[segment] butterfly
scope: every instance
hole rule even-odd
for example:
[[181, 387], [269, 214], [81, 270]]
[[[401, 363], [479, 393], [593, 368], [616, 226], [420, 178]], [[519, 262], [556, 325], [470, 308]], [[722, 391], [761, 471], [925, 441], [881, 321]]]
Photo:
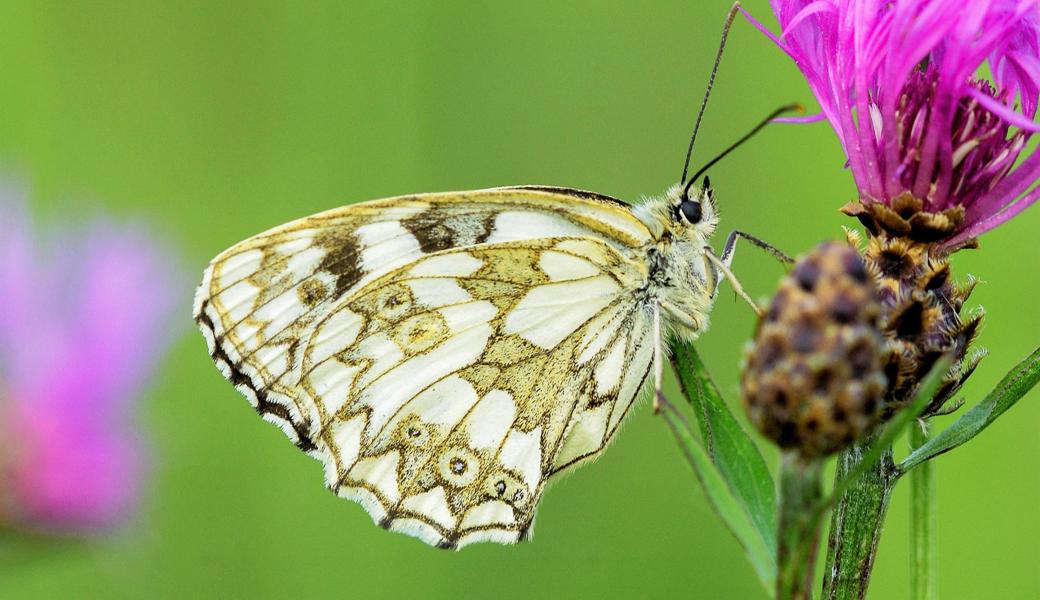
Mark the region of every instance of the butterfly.
[[546, 484], [558, 474], [597, 456], [606, 446], [652, 375], [659, 381], [663, 332], [693, 340], [707, 328], [710, 309], [740, 237], [759, 241], [739, 231], [731, 234], [720, 257], [708, 245], [720, 215], [708, 178], [700, 188], [676, 186], [636, 207], [608, 196], [569, 188], [524, 186], [406, 196], [346, 206], [288, 223], [243, 241], [217, 256], [208, 266], [195, 298], [194, 313], [216, 365], [265, 419], [279, 426], [298, 447], [324, 463], [326, 485], [340, 496], [360, 502], [381, 527], [411, 534], [432, 545], [453, 549], [478, 541], [512, 543], [527, 538]]
[[[602, 194], [570, 188], [528, 185], [461, 192], [420, 194], [354, 204], [290, 222], [236, 244], [210, 261], [195, 297], [194, 314], [218, 368], [265, 419], [279, 426], [297, 447], [323, 462], [327, 488], [362, 505], [380, 527], [412, 535], [431, 545], [454, 550], [481, 540], [512, 544], [530, 537], [536, 508], [548, 483], [561, 473], [599, 456], [651, 379], [660, 399], [664, 335], [694, 340], [708, 327], [710, 311], [723, 277], [757, 310], [729, 269], [737, 239], [745, 239], [790, 263], [791, 259], [756, 237], [734, 230], [717, 256], [708, 243], [720, 220], [715, 195], [706, 175], [700, 187], [693, 185], [706, 170], [789, 107], [783, 107], [687, 179], [692, 138], [680, 183], [636, 206]], [[736, 6], [728, 15], [726, 32], [736, 13]]]

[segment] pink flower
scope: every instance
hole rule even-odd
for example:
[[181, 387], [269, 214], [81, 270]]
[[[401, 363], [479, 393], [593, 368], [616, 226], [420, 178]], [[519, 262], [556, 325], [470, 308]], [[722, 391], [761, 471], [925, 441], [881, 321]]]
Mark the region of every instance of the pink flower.
[[[1040, 154], [1034, 152], [1015, 166], [1031, 133], [1038, 130], [1035, 120], [1040, 92], [1040, 3], [1034, 0], [770, 0], [782, 32], [779, 38], [751, 20], [796, 61], [822, 107], [822, 116], [831, 123], [842, 143], [863, 202], [889, 204], [906, 194], [921, 201], [925, 211], [936, 213], [956, 208], [960, 221], [941, 243], [950, 249], [969, 243], [979, 235], [1002, 224], [1040, 198], [1040, 189], [1032, 186], [1040, 175]], [[976, 73], [986, 64], [993, 75], [991, 82], [978, 78]]]
[[143, 471], [142, 447], [134, 417], [144, 384], [172, 339], [168, 325], [176, 297], [179, 276], [168, 253], [158, 246], [143, 227], [119, 225], [102, 218], [83, 226], [67, 226], [50, 232], [45, 240], [35, 239], [22, 199], [11, 188], [0, 188], [0, 347], [0, 521], [10, 526], [72, 533], [103, 530], [129, 517], [135, 508]]

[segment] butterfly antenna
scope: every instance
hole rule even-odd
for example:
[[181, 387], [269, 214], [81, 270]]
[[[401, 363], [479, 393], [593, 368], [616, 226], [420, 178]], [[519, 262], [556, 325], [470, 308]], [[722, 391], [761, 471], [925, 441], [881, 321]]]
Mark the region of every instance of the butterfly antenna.
[[723, 29], [719, 46], [704, 95], [698, 112], [686, 155], [682, 175], [680, 180], [680, 184], [686, 183], [686, 178], [696, 138], [713, 86], [730, 30], [740, 6], [739, 1], [734, 3], [727, 16]]
[[686, 184], [683, 191], [683, 198], [687, 197], [691, 187], [698, 178], [727, 155], [752, 137], [776, 118], [786, 113], [793, 112], [800, 113], [804, 112], [804, 107], [800, 104], [796, 103], [783, 106], [777, 109], [772, 112], [747, 133], [698, 170], [690, 179]]

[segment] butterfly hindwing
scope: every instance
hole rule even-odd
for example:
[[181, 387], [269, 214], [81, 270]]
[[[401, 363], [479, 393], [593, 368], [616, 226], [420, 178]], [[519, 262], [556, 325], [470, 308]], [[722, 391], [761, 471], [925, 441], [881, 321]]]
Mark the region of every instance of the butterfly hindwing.
[[411, 533], [429, 543], [454, 547], [481, 540], [514, 542], [526, 534], [548, 477], [601, 451], [639, 391], [648, 371], [653, 347], [649, 317], [632, 294], [646, 268], [626, 254], [645, 234], [627, 211], [591, 198], [580, 201], [557, 191], [500, 189], [460, 196], [440, 195], [364, 204], [304, 219], [234, 246], [211, 263], [196, 301], [196, 313], [217, 364], [267, 419], [279, 424], [296, 444], [324, 462], [329, 488], [361, 502], [382, 526]]

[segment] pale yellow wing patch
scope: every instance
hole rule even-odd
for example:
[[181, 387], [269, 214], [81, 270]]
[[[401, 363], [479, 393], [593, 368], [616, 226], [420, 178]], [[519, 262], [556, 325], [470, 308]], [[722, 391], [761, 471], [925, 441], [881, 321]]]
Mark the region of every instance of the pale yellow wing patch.
[[[351, 371], [351, 384], [311, 396], [317, 406], [337, 408], [325, 413], [315, 442], [327, 465], [327, 482], [342, 495], [360, 500], [383, 527], [409, 532], [433, 544], [455, 547], [482, 540], [513, 542], [527, 534], [547, 478], [561, 469], [596, 454], [604, 447], [642, 385], [652, 352], [648, 318], [625, 291], [641, 274], [602, 244], [586, 240], [546, 240], [538, 243], [504, 244], [442, 253], [380, 279], [339, 309], [361, 324], [361, 336], [336, 353], [309, 347], [304, 352], [304, 389], [313, 390], [342, 367]], [[426, 261], [451, 261], [457, 264], [480, 262], [473, 272], [453, 277], [428, 277]], [[574, 275], [539, 268], [549, 251], [574, 258]], [[593, 328], [609, 319], [620, 324], [601, 340]], [[598, 343], [601, 348], [580, 361], [581, 351]], [[379, 358], [394, 355], [393, 364], [377, 365]], [[319, 323], [312, 339], [326, 338]], [[395, 312], [388, 318], [382, 309], [392, 303]], [[567, 250], [585, 249], [586, 257]], [[354, 373], [357, 364], [370, 366]], [[523, 313], [524, 323], [512, 318]]]

